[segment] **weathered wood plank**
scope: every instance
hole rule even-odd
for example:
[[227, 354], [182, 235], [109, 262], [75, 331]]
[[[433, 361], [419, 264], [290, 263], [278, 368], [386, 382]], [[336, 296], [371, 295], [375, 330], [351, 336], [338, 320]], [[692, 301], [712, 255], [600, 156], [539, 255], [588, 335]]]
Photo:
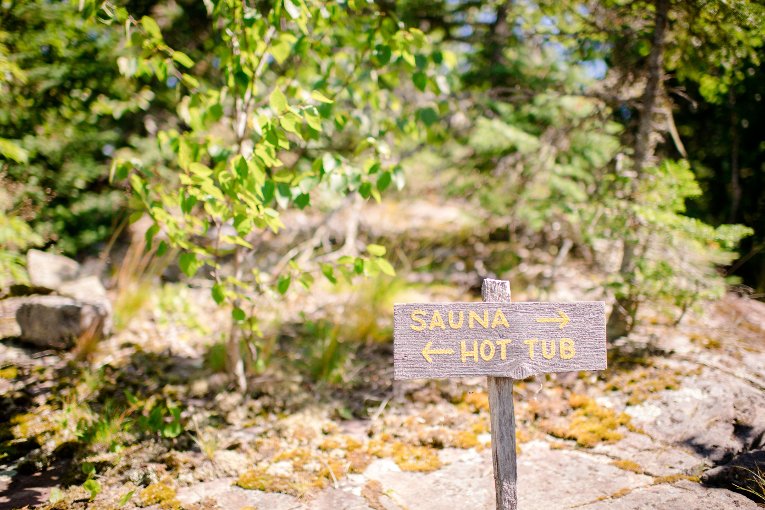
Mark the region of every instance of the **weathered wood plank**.
[[432, 378], [485, 375], [521, 379], [540, 373], [588, 370], [604, 370], [606, 366], [605, 304], [601, 302], [581, 302], [563, 303], [529, 302], [507, 303], [474, 303], [412, 304], [399, 304], [394, 306], [394, 375], [395, 379]]
[[[495, 377], [487, 377], [490, 412], [492, 443], [492, 455], [495, 481], [496, 501], [496, 509], [501, 510], [517, 510], [517, 473], [515, 423], [513, 393], [513, 378]], [[484, 302], [511, 302], [510, 286], [508, 281], [485, 279], [482, 285], [482, 297]]]

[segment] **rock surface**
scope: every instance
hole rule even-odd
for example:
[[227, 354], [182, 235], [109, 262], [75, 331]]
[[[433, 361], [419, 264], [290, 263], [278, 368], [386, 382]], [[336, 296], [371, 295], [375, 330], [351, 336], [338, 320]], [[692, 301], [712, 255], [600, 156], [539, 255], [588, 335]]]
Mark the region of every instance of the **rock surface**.
[[31, 284], [30, 291], [43, 293], [0, 300], [0, 338], [16, 338], [44, 348], [66, 349], [72, 346], [74, 340], [85, 335], [100, 338], [110, 333], [112, 326], [112, 307], [105, 290], [99, 279], [94, 276], [79, 277], [81, 271], [78, 263], [70, 258], [31, 249], [27, 254], [27, 267]]
[[77, 278], [81, 268], [77, 262], [67, 257], [32, 249], [27, 252], [27, 271], [32, 286], [51, 290], [57, 290], [63, 283], [73, 280]]
[[[302, 500], [291, 496], [243, 489], [234, 485], [235, 478], [226, 478], [182, 488], [178, 492], [178, 499], [186, 506], [212, 501], [220, 508], [236, 510], [251, 506], [276, 510], [296, 509], [335, 510], [453, 510], [457, 508], [493, 510], [495, 506], [490, 451], [445, 449], [439, 454], [445, 465], [442, 469], [428, 473], [403, 472], [389, 459], [376, 460], [360, 475], [354, 475], [340, 481], [336, 487], [327, 488], [308, 500]], [[553, 449], [544, 441], [533, 441], [524, 445], [518, 460], [518, 507], [524, 510], [554, 510], [567, 508], [637, 510], [692, 510], [727, 509], [758, 510], [757, 504], [743, 496], [724, 489], [711, 489], [685, 479], [667, 479], [666, 483], [653, 477], [622, 470], [614, 466], [608, 457], [587, 452]], [[379, 484], [377, 495], [371, 497], [366, 488], [370, 482]]]
[[585, 510], [617, 509], [622, 510], [651, 510], [655, 509], [668, 510], [693, 510], [732, 509], [752, 510], [759, 509], [758, 505], [743, 496], [724, 490], [707, 489], [694, 482], [684, 480], [671, 484], [651, 485], [633, 490], [617, 499], [605, 500], [579, 507]]
[[13, 298], [0, 301], [0, 321], [4, 326], [1, 331], [4, 337], [17, 337], [22, 340], [46, 348], [69, 348], [72, 344], [73, 340], [89, 332], [98, 335], [103, 333], [107, 314], [97, 306], [63, 296], [48, 295]]

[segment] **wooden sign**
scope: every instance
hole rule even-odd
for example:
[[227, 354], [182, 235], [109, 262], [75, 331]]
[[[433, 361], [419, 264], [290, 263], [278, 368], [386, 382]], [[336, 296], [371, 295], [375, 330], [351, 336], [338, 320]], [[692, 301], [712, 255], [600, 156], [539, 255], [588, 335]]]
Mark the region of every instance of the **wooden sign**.
[[486, 375], [491, 419], [492, 451], [496, 493], [496, 509], [501, 510], [517, 510], [516, 482], [517, 475], [513, 394], [513, 380], [541, 373], [588, 370], [602, 370], [606, 368], [606, 335], [605, 304], [601, 302], [548, 303], [544, 302], [511, 303], [509, 282], [485, 279], [482, 286], [483, 303], [407, 304], [394, 305], [394, 379], [429, 378]]
[[484, 375], [522, 379], [540, 373], [588, 370], [602, 370], [606, 368], [606, 347], [605, 310], [603, 302], [548, 303], [544, 302], [405, 304], [394, 306], [394, 375], [395, 379], [432, 378]]

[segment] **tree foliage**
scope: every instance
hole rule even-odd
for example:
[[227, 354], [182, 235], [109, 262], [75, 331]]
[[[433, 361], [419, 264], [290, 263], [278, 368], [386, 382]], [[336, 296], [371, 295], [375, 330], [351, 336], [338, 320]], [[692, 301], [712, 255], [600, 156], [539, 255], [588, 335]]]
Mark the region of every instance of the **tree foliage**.
[[[119, 67], [126, 78], [152, 76], [156, 81], [179, 89], [175, 106], [179, 119], [156, 134], [162, 161], [149, 163], [138, 157], [116, 159], [111, 171], [115, 180], [129, 179], [134, 196], [154, 222], [146, 236], [149, 245], [157, 237], [159, 254], [172, 247], [181, 249], [180, 268], [190, 278], [203, 269], [214, 277], [212, 296], [217, 303], [231, 305], [233, 326], [229, 338], [229, 353], [232, 366], [237, 366], [241, 385], [244, 379], [240, 361], [239, 331], [252, 346], [258, 334], [257, 297], [269, 293], [285, 293], [293, 281], [308, 287], [318, 274], [335, 284], [338, 277], [393, 272], [382, 247], [371, 245], [361, 254], [353, 244], [319, 257], [320, 264], [306, 264], [296, 258], [272, 268], [259, 265], [252, 257], [264, 235], [277, 234], [283, 228], [282, 211], [292, 208], [302, 209], [328, 196], [357, 195], [378, 200], [387, 188], [402, 185], [400, 165], [391, 148], [407, 140], [423, 139], [438, 117], [438, 98], [449, 85], [442, 73], [448, 68], [442, 53], [433, 49], [421, 31], [400, 25], [394, 17], [373, 5], [288, 1], [271, 6], [251, 6], [235, 1], [223, 0], [206, 4], [212, 44], [205, 52], [187, 54], [166, 44], [161, 25], [148, 15], [136, 20], [124, 9], [106, 4], [104, 9], [115, 26], [125, 27], [126, 35]], [[399, 94], [406, 87], [431, 92], [427, 100], [407, 102]], [[221, 264], [229, 256], [234, 264]]]
[[5, 159], [1, 169], [8, 194], [6, 211], [27, 223], [47, 246], [55, 244], [57, 250], [73, 255], [107, 238], [112, 235], [125, 194], [108, 185], [108, 164], [113, 152], [127, 141], [129, 136], [140, 129], [140, 117], [135, 114], [146, 109], [154, 94], [150, 89], [120, 78], [115, 65], [116, 35], [101, 24], [84, 21], [73, 7], [64, 2], [10, 2], [0, 7], [4, 30], [0, 35], [0, 146]]

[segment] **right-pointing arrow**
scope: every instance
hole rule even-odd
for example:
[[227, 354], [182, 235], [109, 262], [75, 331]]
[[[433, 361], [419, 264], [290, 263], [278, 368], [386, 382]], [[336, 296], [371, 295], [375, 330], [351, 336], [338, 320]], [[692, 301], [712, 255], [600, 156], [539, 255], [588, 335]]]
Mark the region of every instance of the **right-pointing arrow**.
[[537, 318], [536, 321], [540, 323], [560, 323], [559, 328], [562, 329], [570, 322], [570, 320], [566, 313], [563, 310], [559, 309], [557, 311], [559, 317], [555, 318]]

